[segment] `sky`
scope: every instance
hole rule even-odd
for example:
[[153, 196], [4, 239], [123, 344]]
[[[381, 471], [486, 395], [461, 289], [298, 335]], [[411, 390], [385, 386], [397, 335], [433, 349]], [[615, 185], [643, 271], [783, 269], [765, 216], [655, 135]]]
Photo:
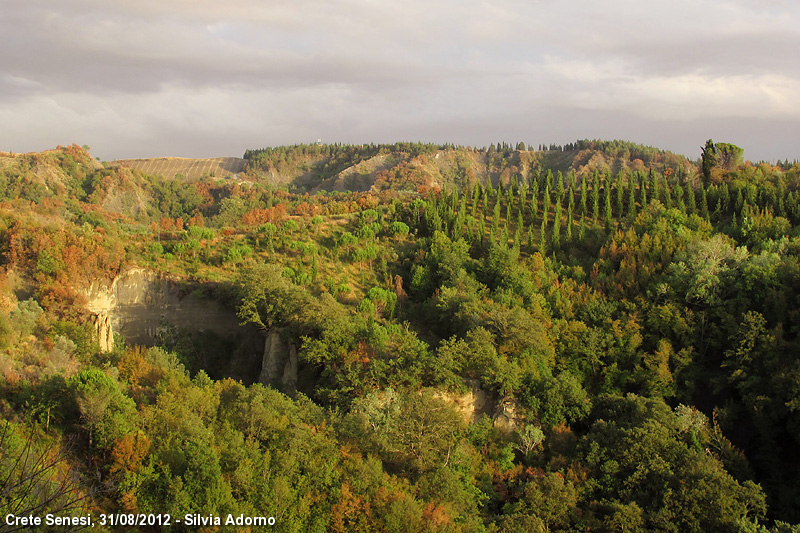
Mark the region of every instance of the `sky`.
[[245, 149], [311, 142], [371, 143], [417, 141], [483, 146], [493, 143], [562, 144], [579, 139], [622, 139], [698, 157], [707, 138], [738, 144], [750, 160], [800, 159], [800, 3], [793, 0], [605, 0], [493, 0], [225, 0], [0, 0], [0, 151], [38, 151], [74, 143], [90, 146], [93, 155], [103, 160], [165, 156], [198, 157], [241, 156]]

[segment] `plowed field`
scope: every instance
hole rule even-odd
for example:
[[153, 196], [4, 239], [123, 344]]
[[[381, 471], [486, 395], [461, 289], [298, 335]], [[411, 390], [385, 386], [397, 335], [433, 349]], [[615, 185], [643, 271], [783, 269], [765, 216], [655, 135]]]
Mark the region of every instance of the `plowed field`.
[[166, 157], [161, 158], [118, 160], [111, 162], [112, 165], [129, 167], [137, 169], [149, 174], [158, 175], [168, 178], [173, 178], [179, 174], [190, 180], [197, 179], [204, 176], [220, 178], [232, 176], [244, 170], [245, 160], [240, 158], [228, 157], [201, 159]]

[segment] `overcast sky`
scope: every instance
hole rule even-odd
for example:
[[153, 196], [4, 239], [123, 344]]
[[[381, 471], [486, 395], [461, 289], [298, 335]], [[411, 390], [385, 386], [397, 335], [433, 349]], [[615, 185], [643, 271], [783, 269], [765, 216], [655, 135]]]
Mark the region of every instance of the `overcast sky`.
[[359, 143], [416, 140], [484, 146], [497, 141], [560, 144], [584, 138], [625, 139], [698, 157], [706, 138], [742, 145], [749, 160], [800, 159], [800, 2], [793, 0], [605, 0], [490, 0], [386, 0], [0, 0], [0, 150], [36, 151], [70, 143], [87, 144], [103, 160], [171, 155], [189, 157], [241, 156], [245, 149], [313, 141]]

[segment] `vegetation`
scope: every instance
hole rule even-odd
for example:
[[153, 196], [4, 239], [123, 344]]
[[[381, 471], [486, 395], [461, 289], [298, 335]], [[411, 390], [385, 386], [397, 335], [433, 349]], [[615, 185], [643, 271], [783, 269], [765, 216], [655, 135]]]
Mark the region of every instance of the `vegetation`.
[[[740, 147], [708, 141], [698, 161], [626, 142], [578, 141], [562, 147], [501, 143], [480, 149], [412, 143], [360, 146], [307, 145], [247, 151], [248, 169], [237, 178], [166, 179], [129, 168], [101, 166], [78, 146], [0, 159], [0, 513], [148, 513], [274, 516], [276, 531], [797, 531], [800, 520], [800, 365], [800, 165], [743, 162]], [[296, 353], [296, 379], [236, 381], [173, 342], [131, 347], [121, 339], [104, 353], [84, 299], [92, 282], [110, 280], [135, 265], [216, 287], [215, 295], [235, 308], [239, 318]]]

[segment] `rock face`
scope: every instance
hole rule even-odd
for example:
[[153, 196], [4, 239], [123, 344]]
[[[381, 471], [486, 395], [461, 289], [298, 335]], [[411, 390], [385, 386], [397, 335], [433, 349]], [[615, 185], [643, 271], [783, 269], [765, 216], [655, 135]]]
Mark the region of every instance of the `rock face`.
[[261, 371], [258, 381], [265, 385], [277, 385], [286, 393], [292, 395], [296, 392], [298, 368], [298, 360], [297, 349], [294, 343], [285, 341], [277, 330], [273, 329], [267, 335], [265, 340]]
[[115, 334], [122, 335], [128, 344], [151, 346], [156, 344], [158, 336], [167, 326], [198, 332], [210, 332], [229, 341], [236, 346], [237, 357], [251, 358], [249, 364], [232, 366], [242, 368], [242, 372], [249, 373], [245, 368], [255, 365], [256, 369], [251, 376], [231, 376], [248, 381], [254, 381], [258, 371], [258, 366], [262, 353], [262, 338], [255, 328], [242, 325], [234, 312], [200, 293], [201, 285], [187, 287], [178, 280], [147, 269], [135, 268], [122, 273], [110, 285], [95, 282], [86, 293], [87, 307], [95, 316], [95, 326], [101, 350], [110, 351], [113, 347]]
[[497, 405], [494, 415], [494, 426], [505, 433], [510, 433], [519, 427], [524, 421], [524, 417], [520, 413], [520, 407], [518, 401], [512, 398], [503, 398]]
[[99, 312], [96, 316], [94, 324], [98, 337], [99, 344], [101, 351], [110, 352], [113, 348], [113, 331], [109, 315], [103, 312]]
[[461, 415], [465, 422], [469, 423], [473, 423], [479, 420], [485, 414], [492, 416], [493, 406], [486, 393], [480, 386], [480, 380], [465, 380], [465, 385], [469, 386], [469, 391], [462, 394], [452, 394], [438, 393], [439, 396], [453, 404], [456, 409]]

